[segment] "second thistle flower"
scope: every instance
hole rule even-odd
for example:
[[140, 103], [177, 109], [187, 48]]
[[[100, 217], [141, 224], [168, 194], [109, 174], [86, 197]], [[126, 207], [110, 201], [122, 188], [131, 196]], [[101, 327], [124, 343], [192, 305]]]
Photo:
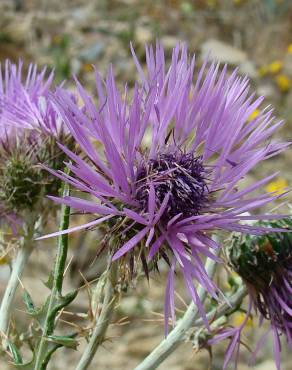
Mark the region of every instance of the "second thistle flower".
[[71, 145], [61, 120], [53, 106], [50, 96], [53, 79], [53, 72], [46, 77], [46, 69], [38, 70], [36, 65], [30, 65], [25, 76], [22, 63], [15, 65], [7, 60], [3, 67], [0, 64], [0, 192], [0, 217], [8, 222], [14, 228], [24, 220], [33, 211], [44, 214], [46, 213], [45, 208], [41, 206], [44, 195], [48, 192], [56, 194], [60, 183], [53, 177], [49, 177], [47, 173], [40, 168], [39, 163], [45, 163], [56, 169], [62, 168], [65, 155], [57, 145], [57, 140]]

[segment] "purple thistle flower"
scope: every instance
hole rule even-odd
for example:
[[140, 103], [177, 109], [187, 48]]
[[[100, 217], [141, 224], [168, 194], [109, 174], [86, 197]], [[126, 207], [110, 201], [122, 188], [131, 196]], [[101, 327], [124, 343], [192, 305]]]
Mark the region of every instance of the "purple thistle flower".
[[30, 64], [25, 79], [23, 79], [23, 64], [21, 60], [17, 65], [13, 64], [7, 60], [4, 65], [3, 72], [0, 63], [0, 137], [5, 139], [7, 133], [13, 131], [12, 137], [14, 134], [23, 135], [24, 131], [30, 131], [34, 130], [50, 136], [57, 136], [62, 128], [62, 122], [60, 118], [53, 107], [52, 102], [49, 96], [54, 74], [52, 71], [46, 78], [46, 66], [39, 73], [36, 65]]
[[[247, 219], [269, 219], [272, 215], [245, 216], [243, 212], [252, 212], [272, 201], [278, 196], [267, 194], [256, 196], [249, 195], [272, 179], [274, 175], [265, 178], [243, 189], [237, 190], [238, 183], [260, 162], [281, 152], [289, 144], [270, 142], [270, 137], [284, 122], [274, 120], [272, 109], [266, 108], [253, 120], [248, 120], [251, 114], [263, 101], [262, 97], [255, 99], [254, 94], [249, 95], [248, 78], [238, 76], [236, 70], [228, 77], [226, 65], [221, 72], [218, 64], [205, 61], [194, 82], [195, 58], [189, 59], [186, 46], [178, 45], [173, 49], [170, 67], [166, 67], [163, 47], [158, 44], [155, 49], [146, 47], [147, 76], [143, 71], [133, 51], [133, 57], [142, 81], [141, 85], [136, 84], [131, 98], [126, 85], [122, 94], [117, 88], [111, 67], [104, 82], [96, 71], [97, 105], [77, 80], [76, 84], [82, 103], [81, 107], [71, 99], [69, 93], [57, 88], [55, 98], [58, 109], [66, 125], [88, 160], [61, 146], [73, 163], [67, 165], [72, 174], [50, 170], [54, 174], [80, 191], [92, 196], [91, 201], [71, 196], [62, 199], [51, 197], [55, 202], [66, 204], [83, 212], [101, 216], [92, 222], [64, 231], [70, 232], [87, 228], [103, 223], [107, 226], [107, 233], [117, 240], [112, 248], [113, 258], [131, 266], [140, 256], [145, 271], [148, 276], [147, 258], [155, 263], [162, 258], [170, 265], [165, 302], [166, 324], [170, 314], [174, 320], [174, 273], [178, 268], [182, 271], [186, 286], [208, 327], [208, 322], [194, 284], [196, 280], [213, 298], [218, 299], [218, 288], [208, 277], [202, 261], [206, 257], [221, 261], [211, 252], [221, 247], [209, 234], [216, 230], [235, 231], [260, 235], [266, 232], [265, 227], [247, 225], [240, 222]], [[61, 235], [58, 231], [49, 236]]]
[[59, 168], [63, 163], [65, 156], [56, 144], [56, 140], [64, 142], [66, 138], [66, 133], [61, 119], [54, 108], [50, 90], [54, 75], [52, 71], [46, 78], [46, 67], [39, 72], [36, 65], [29, 65], [26, 76], [23, 76], [23, 65], [22, 60], [16, 65], [7, 60], [2, 68], [0, 63], [0, 150], [1, 154], [0, 167], [0, 217], [14, 229], [20, 224], [23, 217], [19, 217], [20, 211], [32, 209], [41, 197], [41, 191], [45, 186], [52, 192], [56, 193], [56, 179], [50, 180], [46, 174], [41, 174], [41, 170], [38, 164], [42, 161], [55, 168]]

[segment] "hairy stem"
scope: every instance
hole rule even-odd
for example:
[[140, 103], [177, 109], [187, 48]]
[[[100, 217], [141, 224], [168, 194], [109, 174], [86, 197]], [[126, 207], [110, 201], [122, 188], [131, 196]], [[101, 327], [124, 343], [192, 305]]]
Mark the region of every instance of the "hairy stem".
[[[228, 302], [229, 303], [225, 302], [218, 306], [220, 307], [215, 308], [207, 313], [207, 319], [213, 321], [219, 318], [220, 317], [230, 313], [239, 305], [240, 305], [242, 301], [247, 294], [247, 289], [245, 285], [242, 285], [238, 290], [238, 291], [228, 298]], [[195, 328], [203, 324], [205, 324], [204, 323], [201, 317], [194, 322], [192, 326]]]
[[34, 231], [34, 222], [32, 225], [28, 226], [26, 234], [23, 238], [19, 247], [15, 260], [13, 261], [12, 270], [5, 292], [1, 302], [0, 313], [0, 334], [7, 338], [7, 332], [9, 325], [9, 321], [13, 303], [16, 292], [22, 275], [25, 267], [33, 249], [32, 243]]
[[[65, 266], [68, 248], [68, 234], [64, 234], [59, 236], [55, 263], [53, 271], [53, 276], [51, 293], [49, 297], [43, 328], [42, 335], [36, 353], [34, 370], [44, 370], [47, 366], [47, 354], [49, 351], [49, 344], [48, 337], [53, 334], [55, 323], [55, 318], [57, 314], [56, 306], [61, 298], [62, 300], [62, 289]], [[60, 231], [68, 229], [69, 225], [70, 207], [63, 205], [61, 209], [61, 214]], [[62, 197], [69, 195], [69, 187], [64, 186]]]
[[[164, 340], [134, 369], [137, 370], [151, 370], [155, 369], [177, 348], [183, 341], [187, 332], [193, 325], [195, 320], [198, 313], [198, 309], [196, 305], [192, 302], [189, 306], [185, 313], [183, 317], [176, 326]], [[208, 274], [211, 279], [213, 278], [217, 264], [218, 263], [210, 259], [207, 259], [205, 267]], [[207, 293], [201, 286], [198, 289], [198, 293], [199, 297], [202, 302], [205, 300]]]
[[89, 341], [75, 370], [86, 370], [90, 364], [99, 346], [103, 341], [113, 313], [115, 304], [118, 296], [118, 290], [116, 289], [117, 277], [117, 263], [113, 262], [106, 273], [107, 275], [104, 290], [104, 297], [101, 311], [91, 336]]

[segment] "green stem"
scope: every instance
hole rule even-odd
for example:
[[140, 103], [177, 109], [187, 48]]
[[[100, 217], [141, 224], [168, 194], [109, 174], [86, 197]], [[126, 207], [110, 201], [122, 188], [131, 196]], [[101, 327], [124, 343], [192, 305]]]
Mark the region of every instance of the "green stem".
[[[217, 319], [223, 316], [231, 314], [240, 305], [247, 294], [247, 289], [245, 285], [242, 285], [232, 296], [228, 298], [228, 303], [226, 302], [223, 303], [217, 307], [213, 309], [207, 313], [207, 319], [212, 321]], [[202, 318], [198, 318], [193, 324], [193, 328], [195, 328], [199, 326], [204, 324], [204, 322]]]
[[[59, 237], [58, 242], [58, 246], [55, 265], [54, 272], [53, 284], [53, 288], [60, 296], [62, 294], [62, 290], [64, 274], [65, 269], [68, 250], [68, 234], [64, 234]], [[61, 215], [60, 232], [69, 228], [70, 208], [69, 206], [63, 206], [61, 211]], [[67, 188], [63, 193], [63, 197], [70, 194]]]
[[[46, 310], [46, 314], [42, 334], [36, 353], [34, 370], [44, 370], [47, 366], [47, 354], [49, 350], [49, 344], [48, 337], [54, 332], [55, 320], [58, 310], [58, 305], [56, 305], [61, 297], [62, 299], [62, 290], [64, 273], [68, 249], [68, 234], [64, 234], [59, 236], [55, 263], [53, 273], [52, 289], [51, 292]], [[61, 214], [60, 231], [68, 229], [69, 225], [70, 207], [63, 205], [61, 209]], [[69, 195], [69, 190], [68, 186], [64, 186], [62, 197]]]
[[90, 364], [100, 344], [102, 344], [114, 310], [115, 305], [118, 295], [118, 290], [116, 289], [117, 279], [117, 266], [118, 264], [114, 262], [110, 267], [107, 272], [107, 276], [104, 289], [104, 298], [101, 311], [89, 341], [75, 370], [86, 370]]
[[7, 337], [7, 332], [9, 325], [10, 314], [11, 314], [15, 295], [22, 275], [25, 267], [33, 249], [32, 243], [34, 232], [34, 223], [27, 228], [26, 236], [24, 236], [20, 246], [17, 253], [15, 260], [13, 262], [12, 270], [5, 292], [1, 302], [0, 313], [0, 333]]

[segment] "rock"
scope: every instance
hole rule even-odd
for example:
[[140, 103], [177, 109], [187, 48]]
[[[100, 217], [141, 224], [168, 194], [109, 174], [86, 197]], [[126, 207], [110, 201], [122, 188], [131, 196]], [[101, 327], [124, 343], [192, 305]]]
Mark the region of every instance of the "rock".
[[100, 42], [93, 43], [95, 44], [90, 45], [81, 51], [79, 58], [84, 62], [95, 62], [99, 56], [100, 57], [103, 53], [105, 48], [105, 45], [104, 44]]
[[175, 37], [169, 36], [164, 36], [162, 39], [162, 43], [164, 47], [164, 48], [169, 50], [173, 48], [174, 48], [178, 41], [179, 40]]
[[74, 58], [74, 56], [71, 60], [70, 67], [71, 65], [71, 70], [72, 74], [78, 75], [79, 71], [80, 72], [82, 65], [81, 61], [77, 58]]
[[9, 41], [18, 44], [22, 44], [28, 41], [30, 34], [31, 36], [32, 24], [32, 16], [28, 15], [24, 17], [8, 14], [5, 19], [4, 16], [0, 21], [1, 34], [5, 36]]
[[64, 35], [64, 29], [67, 29], [68, 25], [66, 24], [67, 20], [65, 19], [64, 14], [60, 12], [58, 13], [50, 13], [38, 12], [34, 14], [32, 22], [34, 30], [38, 32], [39, 36], [46, 39], [46, 42], [50, 43], [53, 37], [55, 36]]
[[96, 11], [94, 8], [94, 5], [89, 3], [87, 6], [82, 6], [70, 9], [65, 17], [69, 20], [68, 24], [71, 28], [76, 30], [77, 29], [91, 27], [92, 24], [94, 24], [95, 17]]
[[236, 65], [241, 64], [247, 61], [247, 54], [243, 51], [230, 45], [218, 40], [214, 39], [210, 39], [202, 44], [201, 49], [203, 59], [209, 55], [211, 59], [213, 59], [223, 63], [226, 63]]
[[258, 95], [261, 96], [265, 96], [265, 98], [272, 98], [276, 96], [277, 94], [275, 90], [275, 87], [269, 81], [258, 86], [256, 90]]
[[248, 60], [240, 64], [239, 69], [241, 74], [246, 75], [251, 78], [256, 78], [258, 74], [257, 70], [254, 63], [252, 61]]
[[136, 42], [142, 45], [143, 45], [146, 43], [150, 43], [152, 40], [152, 33], [148, 26], [138, 26], [135, 31], [135, 38]]

